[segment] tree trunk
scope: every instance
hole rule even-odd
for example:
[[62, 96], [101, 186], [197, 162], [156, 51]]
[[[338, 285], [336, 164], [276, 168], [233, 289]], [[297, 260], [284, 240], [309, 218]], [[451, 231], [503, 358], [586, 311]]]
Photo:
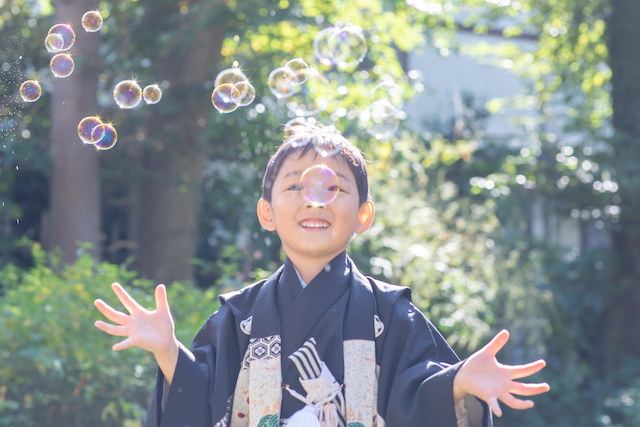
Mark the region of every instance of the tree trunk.
[[637, 338], [640, 327], [640, 316], [638, 310], [640, 306], [640, 81], [640, 47], [632, 41], [640, 39], [640, 2], [624, 0], [612, 0], [612, 12], [608, 26], [610, 58], [609, 62], [612, 72], [613, 125], [615, 130], [613, 145], [615, 152], [613, 159], [619, 190], [621, 212], [620, 221], [614, 228], [613, 241], [613, 266], [611, 283], [613, 284], [603, 326], [602, 336], [605, 345], [599, 345], [603, 353], [601, 357], [605, 369], [612, 368], [621, 362], [626, 354], [640, 358], [640, 342]]
[[[191, 260], [195, 254], [204, 167], [211, 142], [201, 139], [202, 121], [209, 117], [212, 107], [209, 91], [202, 89], [204, 81], [212, 80], [211, 70], [220, 59], [220, 51], [224, 35], [224, 23], [212, 28], [207, 27], [197, 28], [195, 23], [185, 22], [182, 31], [189, 33], [190, 44], [184, 53], [172, 51], [154, 61], [165, 74], [160, 78], [170, 81], [170, 87], [167, 91], [167, 102], [179, 102], [181, 106], [179, 113], [163, 113], [161, 109], [156, 109], [147, 126], [147, 139], [149, 143], [138, 155], [143, 171], [134, 194], [135, 198], [131, 207], [134, 216], [132, 236], [139, 244], [134, 266], [142, 275], [159, 283], [169, 284], [176, 280], [193, 280], [193, 267]], [[191, 97], [183, 97], [182, 93], [192, 93]], [[154, 20], [152, 12], [146, 15]]]
[[87, 242], [94, 245], [90, 252], [98, 259], [100, 251], [100, 182], [99, 153], [91, 146], [84, 145], [77, 135], [77, 125], [83, 117], [94, 115], [97, 109], [96, 93], [97, 83], [97, 70], [88, 62], [78, 60], [82, 58], [91, 58], [95, 56], [99, 45], [99, 35], [85, 32], [81, 25], [81, 18], [84, 13], [95, 8], [95, 3], [84, 0], [57, 0], [55, 4], [56, 12], [56, 23], [70, 23], [76, 34], [76, 40], [71, 52], [76, 64], [75, 71], [68, 78], [55, 78], [51, 107], [52, 124], [51, 129], [51, 155], [53, 164], [50, 185], [50, 230], [46, 234], [50, 237], [46, 243], [48, 249], [58, 248], [62, 250], [63, 261], [72, 262], [77, 258], [78, 242]]

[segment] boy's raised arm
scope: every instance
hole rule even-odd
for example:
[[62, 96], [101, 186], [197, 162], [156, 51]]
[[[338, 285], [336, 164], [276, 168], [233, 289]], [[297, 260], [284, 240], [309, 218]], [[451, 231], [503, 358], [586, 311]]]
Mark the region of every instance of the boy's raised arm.
[[175, 334], [175, 328], [173, 319], [171, 315], [167, 299], [166, 289], [164, 285], [158, 285], [155, 290], [156, 310], [150, 311], [139, 305], [125, 290], [119, 283], [113, 283], [112, 288], [117, 297], [130, 314], [126, 314], [118, 311], [99, 299], [93, 303], [104, 316], [116, 324], [112, 324], [99, 320], [94, 323], [97, 328], [113, 336], [119, 336], [127, 338], [111, 347], [115, 352], [135, 346], [151, 352], [154, 356], [168, 383], [172, 382], [179, 354], [179, 344]]
[[530, 376], [541, 370], [546, 364], [544, 360], [539, 360], [530, 364], [513, 366], [500, 364], [497, 360], [496, 355], [509, 339], [509, 332], [503, 329], [483, 348], [469, 357], [456, 374], [453, 384], [454, 402], [460, 401], [468, 393], [486, 402], [497, 416], [501, 416], [502, 412], [498, 400], [515, 409], [527, 409], [534, 406], [533, 401], [517, 399], [513, 394], [524, 396], [531, 396], [541, 394], [549, 391], [549, 385], [545, 383], [532, 384], [519, 382], [514, 380]]

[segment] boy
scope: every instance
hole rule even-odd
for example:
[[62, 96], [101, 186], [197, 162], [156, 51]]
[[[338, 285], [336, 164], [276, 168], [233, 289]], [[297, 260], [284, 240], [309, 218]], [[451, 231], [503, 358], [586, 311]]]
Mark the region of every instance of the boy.
[[[526, 384], [512, 380], [533, 375], [546, 365], [542, 360], [524, 366], [501, 366], [495, 356], [508, 340], [508, 331], [502, 331], [486, 346], [461, 363], [435, 327], [410, 303], [410, 290], [362, 276], [345, 252], [353, 234], [367, 231], [374, 218], [374, 204], [369, 198], [367, 171], [361, 152], [345, 138], [320, 127], [300, 125], [291, 128], [292, 135], [269, 161], [263, 182], [263, 194], [257, 205], [258, 220], [265, 229], [277, 232], [287, 256], [284, 265], [267, 279], [221, 297], [222, 307], [211, 315], [193, 341], [191, 352], [177, 341], [163, 284], [155, 288], [156, 311], [147, 311], [136, 303], [118, 283], [111, 286], [130, 315], [116, 311], [98, 299], [94, 305], [117, 326], [97, 320], [97, 328], [113, 335], [128, 337], [112, 347], [115, 351], [137, 346], [153, 353], [159, 365], [158, 380], [145, 426], [221, 427], [226, 426], [343, 426], [348, 427], [393, 426], [471, 427], [492, 425], [491, 411], [501, 416], [498, 400], [515, 409], [532, 408], [533, 401], [516, 399], [513, 394], [531, 396], [549, 391], [548, 384]], [[328, 204], [308, 202], [301, 193], [301, 175], [309, 168], [320, 164], [332, 169], [340, 179], [336, 198]]]

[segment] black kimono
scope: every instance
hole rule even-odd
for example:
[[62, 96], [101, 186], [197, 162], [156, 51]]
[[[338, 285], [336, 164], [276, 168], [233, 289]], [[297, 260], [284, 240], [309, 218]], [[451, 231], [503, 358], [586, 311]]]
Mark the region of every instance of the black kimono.
[[457, 427], [460, 409], [468, 411], [468, 420], [460, 423], [475, 427], [492, 425], [490, 410], [484, 403], [469, 395], [453, 408], [453, 379], [461, 363], [439, 332], [411, 302], [409, 288], [390, 285], [361, 275], [345, 252], [335, 258], [303, 289], [296, 271], [289, 259], [272, 277], [220, 297], [223, 304], [205, 323], [194, 340], [191, 351], [181, 348], [173, 380], [169, 388], [160, 370], [145, 426], [233, 427], [240, 426], [275, 427], [305, 405], [282, 388], [287, 386], [305, 395], [299, 380], [301, 374], [289, 357], [313, 337], [320, 358], [343, 387], [341, 401], [346, 401], [339, 422], [347, 427], [396, 426]]

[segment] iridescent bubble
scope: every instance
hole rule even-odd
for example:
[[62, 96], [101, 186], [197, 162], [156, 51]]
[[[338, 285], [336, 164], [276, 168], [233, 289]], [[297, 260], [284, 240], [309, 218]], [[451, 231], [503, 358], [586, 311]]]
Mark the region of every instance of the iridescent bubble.
[[314, 116], [323, 111], [328, 107], [329, 103], [332, 98], [329, 81], [319, 72], [316, 69], [310, 68], [298, 71], [298, 76], [302, 76], [305, 81], [304, 85], [299, 85], [297, 92], [291, 95], [286, 101], [287, 108], [294, 114], [300, 117]]
[[28, 80], [23, 82], [19, 90], [20, 95], [25, 102], [35, 102], [40, 98], [42, 94], [42, 90], [40, 85], [37, 81], [33, 80]]
[[65, 78], [72, 74], [74, 70], [74, 62], [70, 55], [65, 53], [61, 53], [56, 55], [51, 59], [50, 64], [50, 68], [55, 77], [61, 78]]
[[82, 20], [82, 25], [84, 29], [88, 32], [95, 32], [99, 31], [102, 27], [103, 23], [103, 19], [99, 11], [88, 11], [83, 15]]
[[[212, 103], [217, 110], [222, 113], [228, 113], [233, 111], [237, 109], [239, 105], [233, 100], [234, 85], [226, 83], [228, 84], [221, 84], [215, 88], [212, 94]], [[236, 95], [238, 92], [236, 89]]]
[[120, 82], [115, 86], [113, 94], [115, 102], [120, 108], [127, 109], [135, 108], [140, 102], [142, 98], [142, 90], [136, 81], [132, 80], [125, 80]]
[[[305, 71], [309, 69], [309, 65], [301, 58], [289, 60], [285, 65], [285, 68], [289, 68], [295, 73], [296, 77], [291, 83], [295, 85], [300, 85], [306, 82], [307, 77]], [[292, 75], [289, 73], [285, 73], [284, 77], [288, 79]]]
[[342, 28], [340, 31], [334, 31], [329, 37], [327, 44], [327, 48], [333, 57], [335, 62], [340, 69], [346, 69], [354, 67], [360, 64], [365, 58], [367, 51], [367, 43], [360, 26], [350, 26]]
[[150, 105], [158, 103], [162, 97], [162, 93], [161, 88], [156, 84], [152, 84], [154, 85], [149, 85], [145, 87], [142, 93], [143, 98], [146, 103]]
[[289, 97], [294, 94], [297, 89], [298, 85], [293, 83], [297, 81], [296, 73], [288, 67], [278, 67], [269, 73], [267, 84], [269, 89], [276, 98], [280, 99]]
[[233, 85], [239, 82], [244, 81], [248, 81], [247, 76], [238, 68], [232, 68], [221, 71], [216, 77], [214, 83], [214, 87], [224, 84], [229, 84]]
[[334, 56], [334, 52], [331, 47], [329, 41], [331, 37], [340, 32], [340, 27], [329, 27], [318, 32], [314, 38], [312, 45], [313, 53], [320, 63], [326, 66], [334, 65], [338, 62]]
[[395, 110], [389, 114], [394, 114], [402, 108], [404, 103], [404, 92], [398, 85], [391, 81], [384, 81], [377, 84], [371, 91], [371, 99], [372, 103], [383, 100], [386, 100]]
[[107, 150], [112, 148], [116, 144], [118, 136], [115, 128], [110, 124], [105, 124], [103, 123], [96, 126], [93, 130], [91, 134], [91, 140], [97, 141], [93, 144], [100, 150]]
[[69, 25], [63, 24], [57, 24], [52, 26], [49, 31], [47, 35], [48, 36], [52, 34], [57, 34], [61, 36], [63, 40], [63, 45], [60, 51], [65, 51], [71, 48], [75, 42], [75, 33]]
[[395, 106], [391, 104], [388, 100], [384, 99], [376, 101], [371, 104], [360, 114], [359, 121], [359, 126], [367, 131], [371, 135], [380, 140], [391, 136], [395, 131], [399, 124], [399, 120]]
[[[221, 85], [226, 84], [234, 85], [241, 82], [245, 82], [249, 83], [249, 80], [245, 74], [238, 68], [233, 68], [225, 69], [218, 74], [214, 82], [214, 88]], [[243, 91], [239, 95], [241, 99], [246, 95]], [[247, 86], [240, 87], [244, 91], [250, 88]]]
[[61, 51], [64, 45], [64, 40], [61, 35], [57, 33], [53, 33], [48, 35], [45, 39], [45, 46], [47, 51], [52, 53]]
[[[104, 128], [100, 129], [94, 136], [93, 132], [96, 127], [103, 124], [100, 118], [95, 116], [86, 117], [80, 121], [77, 129], [79, 137], [84, 143], [89, 144], [95, 144], [100, 139], [101, 139], [104, 133]], [[92, 139], [92, 137], [96, 137], [98, 139]]]
[[309, 202], [316, 206], [324, 206], [335, 200], [339, 192], [339, 179], [335, 172], [326, 165], [322, 164], [318, 164], [311, 167], [304, 171], [300, 180], [302, 195]]
[[250, 105], [255, 99], [256, 94], [255, 89], [248, 81], [242, 81], [233, 85], [231, 92], [232, 98], [237, 105], [242, 107]]

